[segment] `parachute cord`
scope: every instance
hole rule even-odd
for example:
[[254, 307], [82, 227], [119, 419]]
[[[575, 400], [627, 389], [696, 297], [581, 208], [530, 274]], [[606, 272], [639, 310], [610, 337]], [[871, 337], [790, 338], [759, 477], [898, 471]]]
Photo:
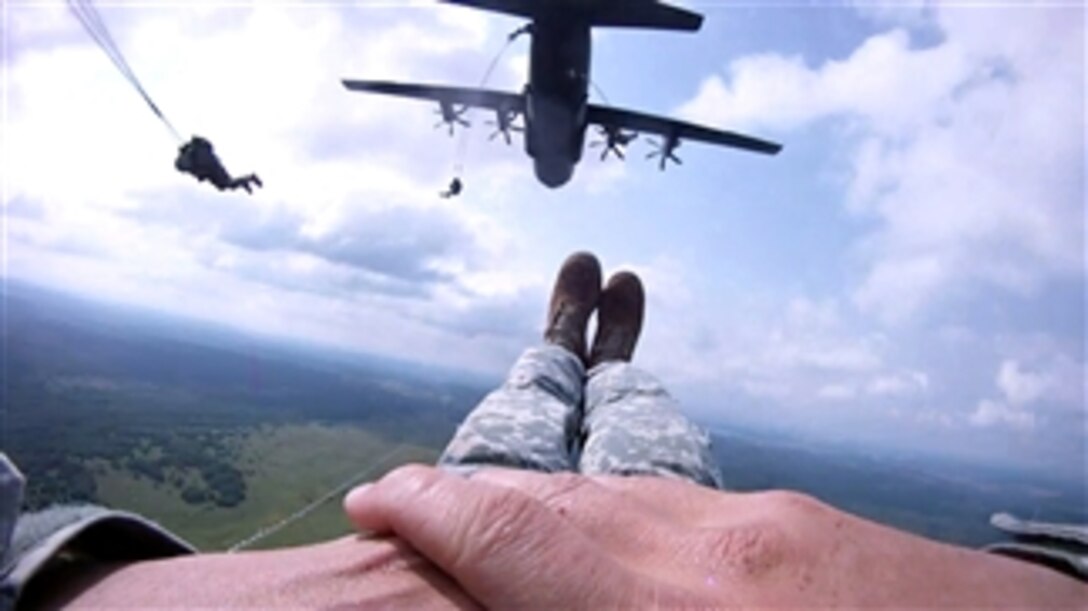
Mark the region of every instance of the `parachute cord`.
[[480, 82], [479, 87], [481, 88], [485, 86], [492, 75], [499, 61], [513, 42], [514, 39], [508, 38], [504, 45], [492, 59]]
[[605, 104], [610, 106], [611, 104], [607, 96], [604, 92], [602, 88], [594, 81], [590, 80], [591, 85], [595, 91]]
[[270, 525], [260, 528], [252, 535], [235, 543], [227, 549], [228, 553], [233, 553], [251, 546], [255, 543], [281, 530], [291, 524], [303, 518], [316, 509], [334, 498], [365, 478], [380, 465], [385, 463], [399, 453], [409, 449], [403, 444], [401, 444], [379, 458], [364, 469], [345, 480], [327, 492], [316, 500], [311, 502], [283, 519]]
[[153, 112], [164, 124], [179, 143], [184, 140], [144, 88], [113, 39], [97, 11], [89, 1], [68, 0], [69, 7], [80, 21], [84, 28], [111, 60], [126, 79], [130, 82], [145, 101]]
[[106, 54], [125, 79], [132, 83], [133, 75], [124, 60], [119, 55], [117, 47], [112, 43], [112, 39], [108, 37], [108, 31], [101, 30], [95, 25], [101, 21], [93, 20], [87, 12], [87, 8], [80, 3], [69, 0], [69, 7], [79, 20], [85, 30]]
[[[508, 36], [506, 41], [502, 47], [491, 60], [480, 81], [478, 88], [484, 88], [490, 79], [500, 60], [512, 44], [521, 34], [513, 35], [523, 31], [519, 29], [517, 32]], [[456, 146], [455, 155], [455, 162], [454, 166], [455, 176], [459, 176], [463, 175], [468, 145], [468, 133], [465, 129], [461, 134]]]
[[124, 58], [112, 36], [101, 17], [88, 0], [69, 0], [69, 5], [80, 8], [81, 13], [86, 19], [86, 24], [98, 34], [97, 39], [107, 50], [115, 64], [125, 72], [127, 78], [132, 79], [134, 75]]
[[125, 59], [95, 8], [89, 1], [73, 0], [67, 0], [67, 4], [70, 10], [80, 23], [88, 34], [103, 51], [123, 76], [138, 92], [152, 111], [168, 129], [178, 143], [185, 141], [146, 91]]

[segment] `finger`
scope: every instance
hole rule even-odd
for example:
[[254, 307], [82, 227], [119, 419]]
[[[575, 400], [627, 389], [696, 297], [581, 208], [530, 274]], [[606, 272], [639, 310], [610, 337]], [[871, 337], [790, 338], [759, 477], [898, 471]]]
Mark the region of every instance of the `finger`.
[[469, 480], [428, 467], [412, 466], [393, 471], [378, 483], [348, 495], [344, 505], [349, 518], [360, 528], [391, 532], [404, 539], [452, 577], [473, 597], [490, 607], [545, 607], [576, 606], [623, 606], [617, 596], [628, 596], [644, 588], [636, 580], [584, 535], [526, 493], [484, 482]]

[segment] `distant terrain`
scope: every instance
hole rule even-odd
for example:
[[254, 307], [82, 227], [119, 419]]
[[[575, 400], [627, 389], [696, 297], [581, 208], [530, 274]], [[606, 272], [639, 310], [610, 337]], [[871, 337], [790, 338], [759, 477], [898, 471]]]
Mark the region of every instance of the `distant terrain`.
[[819, 440], [772, 435], [767, 432], [744, 429], [717, 429], [713, 435], [714, 451], [728, 486], [733, 490], [746, 491], [781, 488], [805, 491], [846, 511], [932, 538], [975, 548], [1004, 538], [988, 524], [991, 514], [1007, 510], [1028, 518], [1088, 523], [1088, 482], [1057, 481], [1032, 473], [1024, 473], [938, 458], [892, 456], [875, 451], [847, 450]]
[[[84, 300], [9, 281], [3, 295], [0, 444], [29, 477], [28, 510], [59, 502], [95, 502], [135, 511], [159, 521], [203, 549], [227, 549], [313, 503], [314, 511], [252, 544], [252, 548], [291, 545], [329, 538], [349, 531], [336, 502], [320, 502], [339, 485], [374, 478], [405, 462], [433, 462], [460, 420], [489, 388], [477, 379], [379, 358], [335, 352], [244, 335], [231, 330]], [[993, 511], [1014, 510], [1027, 517], [1088, 521], [1084, 483], [1053, 482], [1022, 474], [939, 460], [887, 456], [724, 425], [713, 430], [715, 452], [731, 490], [790, 488], [805, 491], [850, 511], [931, 537], [974, 547], [999, 538], [986, 522]]]
[[[429, 376], [421, 369], [354, 355], [315, 354], [312, 349], [241, 335], [228, 330], [82, 300], [11, 282], [4, 293], [1, 445], [28, 477], [27, 509], [35, 509], [57, 502], [96, 502], [137, 511], [161, 521], [203, 548], [223, 548], [288, 515], [352, 475], [372, 466], [371, 478], [408, 461], [433, 462], [458, 423], [484, 392], [483, 387], [436, 381], [449, 375]], [[341, 519], [337, 533], [348, 527]]]

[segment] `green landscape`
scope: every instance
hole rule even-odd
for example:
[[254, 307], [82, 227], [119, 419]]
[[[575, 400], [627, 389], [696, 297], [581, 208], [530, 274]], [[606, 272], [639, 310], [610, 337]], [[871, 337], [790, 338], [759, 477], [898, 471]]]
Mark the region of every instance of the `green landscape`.
[[[57, 503], [90, 502], [132, 511], [157, 521], [203, 550], [270, 548], [319, 541], [350, 532], [338, 501], [352, 483], [375, 479], [399, 465], [411, 462], [432, 463], [463, 417], [495, 382], [388, 360], [299, 346], [216, 327], [93, 302], [10, 282], [4, 288], [2, 396], [0, 443], [28, 477], [27, 511]], [[772, 432], [721, 425], [712, 428], [714, 451], [730, 489], [738, 491], [784, 488], [803, 491], [857, 514], [933, 538], [975, 547], [1001, 538], [987, 523], [992, 512], [1009, 511], [1037, 519], [1088, 521], [1085, 482], [1057, 482], [1035, 473], [1022, 473], [929, 457], [903, 457]]]
[[[180, 483], [169, 478], [163, 483], [124, 469], [114, 469], [105, 461], [92, 462], [90, 466], [96, 483], [96, 500], [108, 506], [120, 507], [154, 518], [172, 531], [184, 534], [186, 539], [203, 549], [225, 549], [254, 535], [257, 529], [276, 524], [345, 481], [365, 481], [379, 477], [395, 466], [409, 462], [433, 462], [438, 456], [434, 449], [416, 445], [391, 443], [354, 426], [331, 427], [317, 424], [291, 424], [255, 428], [231, 440], [233, 457], [231, 465], [241, 472], [245, 488], [245, 499], [228, 507], [207, 499], [195, 500], [184, 497], [190, 481], [200, 479], [197, 473], [184, 473]], [[316, 511], [246, 548], [278, 547], [328, 539], [348, 532], [349, 527], [336, 501], [322, 504]]]
[[[343, 355], [315, 357], [304, 348], [235, 335], [226, 330], [155, 318], [144, 313], [88, 303], [25, 286], [9, 286], [5, 296], [2, 447], [28, 476], [26, 510], [36, 510], [55, 503], [91, 502], [132, 511], [156, 520], [203, 550], [227, 549], [300, 510], [342, 484], [377, 478], [396, 466], [411, 462], [433, 462], [458, 421], [482, 395], [482, 388], [433, 381], [409, 367], [355, 360]], [[329, 499], [308, 514], [246, 547], [282, 546], [315, 541], [349, 532], [337, 499]]]

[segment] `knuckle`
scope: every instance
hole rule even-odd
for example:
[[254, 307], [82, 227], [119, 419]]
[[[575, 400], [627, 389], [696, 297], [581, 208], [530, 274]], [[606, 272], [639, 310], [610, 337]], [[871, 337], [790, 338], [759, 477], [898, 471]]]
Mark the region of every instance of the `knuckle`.
[[603, 509], [611, 506], [614, 499], [623, 495], [609, 490], [585, 476], [565, 473], [549, 476], [549, 488], [541, 498], [543, 504], [562, 518], [567, 518], [575, 514], [579, 517], [573, 519], [583, 523], [594, 520]]
[[410, 464], [398, 468], [385, 475], [380, 481], [380, 485], [400, 488], [415, 493], [423, 492], [432, 487], [442, 476], [441, 472], [431, 467], [417, 464]]
[[786, 561], [790, 547], [784, 531], [774, 523], [767, 520], [727, 528], [704, 531], [700, 536], [698, 547], [705, 558], [713, 566], [722, 567], [729, 572], [742, 578], [755, 578], [768, 573], [780, 566]]
[[538, 520], [539, 509], [533, 499], [513, 489], [498, 489], [479, 498], [466, 531], [468, 535], [459, 547], [460, 552], [454, 561], [457, 566], [475, 565], [485, 561], [502, 558], [515, 551], [516, 546], [525, 545], [528, 539], [523, 535], [535, 531], [534, 523]]
[[547, 476], [547, 488], [543, 496], [545, 503], [549, 505], [561, 504], [567, 500], [582, 493], [595, 484], [584, 476], [572, 473], [557, 473]]
[[772, 491], [765, 493], [765, 500], [771, 513], [785, 519], [809, 519], [821, 517], [827, 513], [829, 507], [814, 497], [810, 495], [793, 491]]
[[406, 481], [421, 480], [433, 477], [435, 470], [431, 467], [419, 464], [407, 464], [396, 468], [386, 474], [383, 479], [394, 481]]

